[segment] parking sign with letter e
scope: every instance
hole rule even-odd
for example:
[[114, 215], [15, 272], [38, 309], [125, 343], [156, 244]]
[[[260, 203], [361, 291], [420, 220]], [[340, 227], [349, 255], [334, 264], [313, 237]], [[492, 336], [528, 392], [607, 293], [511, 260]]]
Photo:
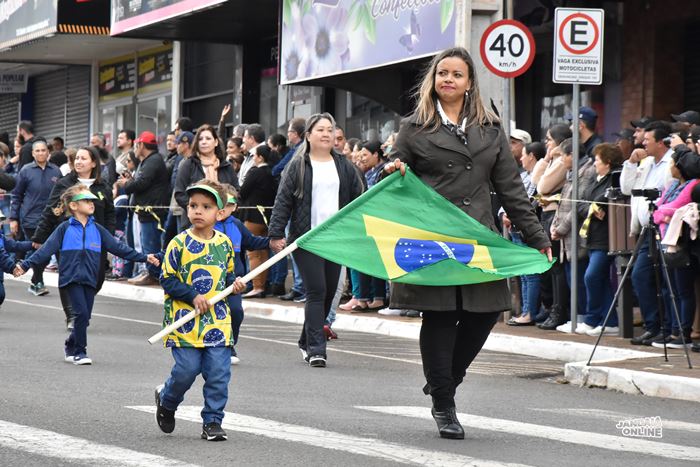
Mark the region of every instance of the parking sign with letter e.
[[581, 84], [594, 84], [598, 85], [602, 83], [603, 57], [604, 10], [599, 9], [556, 8], [555, 13], [553, 79], [554, 83]]

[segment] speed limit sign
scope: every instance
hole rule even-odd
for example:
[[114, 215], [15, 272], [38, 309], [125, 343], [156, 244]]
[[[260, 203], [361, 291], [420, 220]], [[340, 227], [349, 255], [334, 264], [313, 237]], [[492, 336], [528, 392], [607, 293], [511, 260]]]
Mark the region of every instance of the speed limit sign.
[[487, 28], [482, 36], [480, 44], [480, 52], [483, 63], [492, 73], [505, 78], [512, 78], [523, 74], [531, 65], [535, 56], [535, 43], [532, 35], [528, 28], [519, 21], [506, 19], [495, 22]]

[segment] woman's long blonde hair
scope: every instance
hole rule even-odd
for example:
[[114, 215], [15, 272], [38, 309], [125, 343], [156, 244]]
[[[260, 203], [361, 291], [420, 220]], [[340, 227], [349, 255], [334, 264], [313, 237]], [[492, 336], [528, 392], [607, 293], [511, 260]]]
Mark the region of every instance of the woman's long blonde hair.
[[460, 122], [465, 118], [467, 119], [467, 127], [492, 125], [500, 121], [497, 115], [492, 111], [484, 107], [481, 98], [474, 63], [468, 51], [461, 47], [455, 47], [446, 50], [435, 56], [426, 70], [423, 79], [414, 92], [414, 97], [417, 102], [416, 113], [418, 123], [426, 130], [432, 132], [437, 131], [442, 123], [436, 104], [438, 96], [435, 90], [435, 78], [438, 64], [445, 58], [458, 57], [464, 61], [468, 69], [468, 75], [471, 85], [459, 118]]

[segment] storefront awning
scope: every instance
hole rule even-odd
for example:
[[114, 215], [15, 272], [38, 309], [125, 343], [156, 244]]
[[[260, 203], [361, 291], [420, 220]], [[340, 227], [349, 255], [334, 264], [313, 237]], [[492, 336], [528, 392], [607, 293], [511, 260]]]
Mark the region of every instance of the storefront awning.
[[272, 0], [143, 0], [139, 2], [131, 2], [124, 0], [112, 0], [111, 23], [112, 35], [120, 37], [200, 41], [226, 43], [239, 43], [252, 42], [276, 36], [278, 28], [278, 16], [279, 2]]
[[109, 3], [103, 1], [85, 0], [79, 1], [34, 0], [32, 1], [8, 1], [0, 2], [0, 53], [35, 40], [62, 34], [75, 34], [105, 36], [109, 36]]

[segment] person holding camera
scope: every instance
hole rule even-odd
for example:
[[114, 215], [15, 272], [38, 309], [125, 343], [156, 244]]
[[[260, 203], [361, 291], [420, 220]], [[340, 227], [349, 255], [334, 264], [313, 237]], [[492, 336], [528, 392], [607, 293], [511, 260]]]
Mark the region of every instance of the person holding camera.
[[[673, 152], [663, 140], [671, 134], [671, 128], [667, 123], [658, 121], [649, 124], [644, 130], [643, 148], [635, 149], [629, 159], [623, 163], [620, 181], [622, 193], [631, 197], [633, 190], [657, 190], [657, 194], [671, 183], [670, 165]], [[656, 297], [656, 287], [652, 260], [649, 255], [648, 229], [639, 240], [641, 244], [632, 273], [632, 285], [638, 299], [644, 322], [645, 333], [630, 340], [633, 345], [651, 345], [654, 340], [662, 337], [660, 317]], [[634, 196], [631, 199], [632, 214], [631, 219], [631, 235], [639, 235], [643, 227], [649, 226], [649, 209], [647, 201], [644, 197]], [[668, 299], [665, 308], [670, 311], [671, 305]], [[669, 316], [665, 316], [666, 325], [670, 324]], [[665, 334], [669, 334], [670, 328]]]

